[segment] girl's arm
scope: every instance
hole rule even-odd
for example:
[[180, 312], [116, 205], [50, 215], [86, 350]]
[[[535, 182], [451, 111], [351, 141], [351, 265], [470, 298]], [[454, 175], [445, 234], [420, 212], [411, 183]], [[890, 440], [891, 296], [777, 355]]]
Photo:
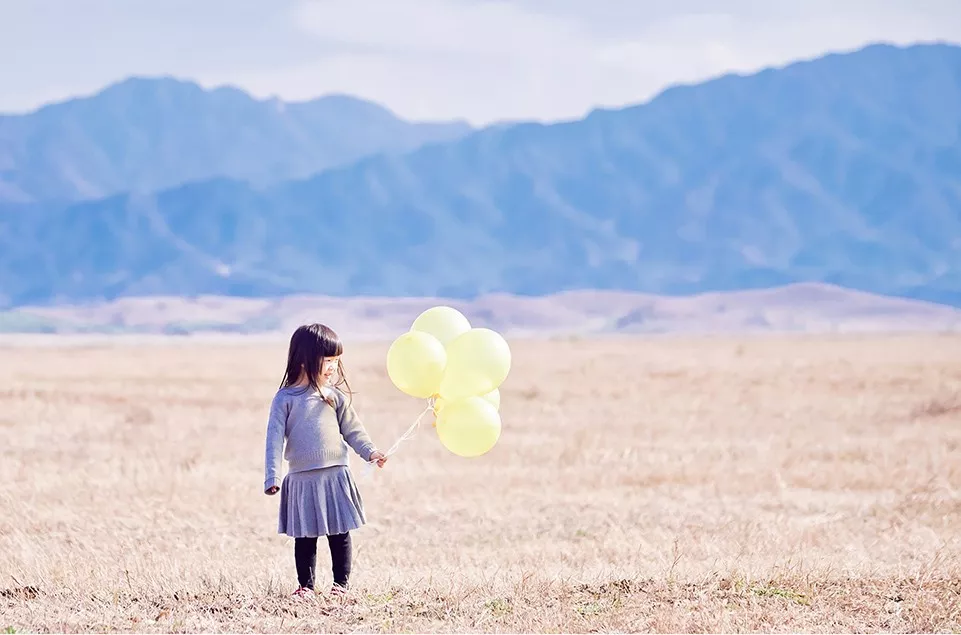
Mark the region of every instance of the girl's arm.
[[289, 406], [283, 394], [278, 392], [271, 404], [266, 433], [265, 472], [264, 492], [270, 494], [275, 493], [281, 484], [280, 475], [287, 418], [289, 411]]
[[341, 432], [348, 445], [367, 463], [371, 460], [371, 455], [376, 452], [376, 447], [370, 438], [361, 420], [352, 406], [348, 403], [345, 395], [339, 391], [335, 391], [337, 395], [337, 408], [338, 420]]

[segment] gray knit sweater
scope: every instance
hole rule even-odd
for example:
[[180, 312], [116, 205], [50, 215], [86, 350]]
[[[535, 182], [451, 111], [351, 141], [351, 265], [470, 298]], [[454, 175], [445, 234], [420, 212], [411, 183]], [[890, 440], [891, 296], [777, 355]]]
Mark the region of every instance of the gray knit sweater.
[[322, 389], [336, 404], [336, 408], [330, 406], [318, 392], [309, 387], [289, 387], [278, 390], [272, 402], [266, 432], [265, 491], [281, 484], [281, 458], [287, 459], [290, 473], [348, 464], [348, 445], [365, 461], [369, 461], [375, 448], [360, 419], [341, 391], [326, 386]]

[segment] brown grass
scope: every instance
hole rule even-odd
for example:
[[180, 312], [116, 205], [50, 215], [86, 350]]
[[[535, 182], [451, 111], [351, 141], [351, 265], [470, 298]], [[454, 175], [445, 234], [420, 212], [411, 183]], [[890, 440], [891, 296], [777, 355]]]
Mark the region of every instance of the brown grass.
[[[275, 534], [277, 498], [262, 495], [265, 412], [282, 371], [285, 343], [0, 347], [0, 480], [0, 631], [219, 631], [570, 632], [655, 631], [960, 632], [961, 623], [961, 336], [901, 336], [615, 339], [511, 342], [516, 362], [503, 392], [504, 436], [490, 455], [470, 461], [443, 451], [428, 426], [403, 447], [382, 472], [355, 468], [371, 523], [357, 534], [352, 600], [303, 604], [287, 598], [295, 585], [291, 540]], [[394, 390], [382, 368], [387, 342], [347, 348], [356, 404], [378, 443], [390, 445], [424, 405]]]

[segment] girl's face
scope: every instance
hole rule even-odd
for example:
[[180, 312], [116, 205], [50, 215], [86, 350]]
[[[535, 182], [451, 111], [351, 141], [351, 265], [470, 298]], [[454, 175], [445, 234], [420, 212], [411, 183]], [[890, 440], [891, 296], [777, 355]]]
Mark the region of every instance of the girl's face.
[[341, 357], [339, 355], [334, 357], [328, 357], [322, 358], [321, 369], [321, 377], [324, 384], [330, 383], [330, 380], [337, 371]]

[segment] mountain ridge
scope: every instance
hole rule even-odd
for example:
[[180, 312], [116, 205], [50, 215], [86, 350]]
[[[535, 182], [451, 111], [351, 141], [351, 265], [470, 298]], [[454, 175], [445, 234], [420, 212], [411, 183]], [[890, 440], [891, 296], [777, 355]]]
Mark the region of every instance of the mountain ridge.
[[848, 54], [835, 54], [753, 74], [727, 75], [699, 84], [673, 87], [645, 103], [617, 110], [597, 110], [581, 120], [552, 124], [530, 122], [479, 130], [450, 142], [426, 144], [404, 154], [372, 155], [306, 177], [258, 187], [224, 179], [186, 184], [158, 192], [116, 197], [32, 213], [0, 213], [0, 289], [8, 305], [156, 294], [274, 296], [296, 293], [469, 297], [495, 291], [539, 295], [575, 288], [618, 289], [677, 295], [818, 281], [879, 293], [961, 305], [961, 48], [946, 45], [876, 46]]
[[345, 95], [322, 96], [308, 101], [286, 103], [276, 99], [257, 99], [232, 85], [206, 90], [196, 83], [163, 76], [151, 79], [132, 77], [109, 85], [93, 95], [48, 104], [26, 114], [0, 115], [0, 200], [24, 203], [31, 202], [93, 200], [124, 192], [157, 190], [211, 178], [232, 177], [263, 185], [312, 173], [374, 153], [406, 152], [425, 143], [454, 140], [473, 129], [465, 122], [406, 122], [381, 105]]
[[788, 333], [961, 331], [961, 309], [927, 302], [888, 297], [817, 283], [801, 283], [782, 287], [730, 292], [713, 292], [677, 297], [618, 291], [573, 290], [536, 297], [494, 293], [467, 300], [436, 297], [407, 298], [294, 295], [275, 298], [247, 298], [216, 296], [127, 297], [112, 301], [50, 307], [25, 307], [0, 313], [0, 333], [193, 335], [202, 334], [269, 335], [285, 336], [300, 323], [323, 321], [349, 339], [389, 339], [406, 330], [418, 313], [432, 306], [447, 305], [462, 311], [474, 325], [493, 328], [512, 337], [540, 337], [689, 333]]

